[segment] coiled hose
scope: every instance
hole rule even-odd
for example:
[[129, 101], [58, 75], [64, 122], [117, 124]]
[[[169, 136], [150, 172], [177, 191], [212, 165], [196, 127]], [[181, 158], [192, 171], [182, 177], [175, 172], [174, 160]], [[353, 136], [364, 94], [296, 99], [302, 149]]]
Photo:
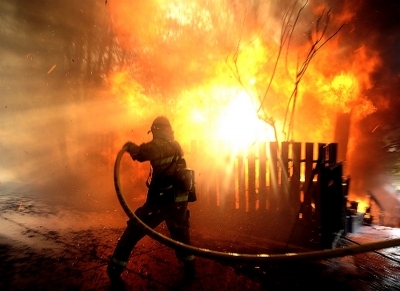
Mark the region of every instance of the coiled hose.
[[184, 244], [174, 240], [159, 233], [147, 226], [144, 222], [140, 220], [130, 208], [123, 195], [121, 189], [119, 175], [120, 165], [123, 154], [126, 152], [126, 148], [122, 148], [119, 152], [116, 159], [114, 167], [114, 185], [118, 199], [124, 211], [130, 219], [135, 220], [145, 231], [148, 236], [165, 245], [174, 249], [184, 250], [191, 253], [196, 256], [210, 259], [240, 263], [254, 263], [259, 264], [264, 263], [269, 263], [286, 262], [319, 260], [352, 255], [393, 247], [400, 246], [400, 239], [394, 239], [360, 245], [327, 250], [314, 251], [302, 253], [270, 254], [246, 254], [216, 251]]

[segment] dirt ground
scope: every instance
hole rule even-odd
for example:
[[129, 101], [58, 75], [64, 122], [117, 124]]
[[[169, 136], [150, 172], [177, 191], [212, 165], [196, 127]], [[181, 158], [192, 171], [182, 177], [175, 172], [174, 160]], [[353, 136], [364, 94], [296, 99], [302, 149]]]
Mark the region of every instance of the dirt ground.
[[[53, 204], [36, 196], [6, 191], [2, 188], [0, 200], [0, 290], [112, 290], [106, 274], [106, 266], [118, 238], [124, 229], [126, 217], [120, 208], [110, 211], [81, 211], [76, 208]], [[369, 253], [314, 262], [275, 264], [256, 266], [248, 264], [230, 264], [203, 258], [196, 258], [197, 275], [192, 282], [183, 281], [183, 267], [175, 257], [173, 250], [146, 236], [138, 245], [132, 254], [126, 270], [122, 276], [126, 283], [126, 290], [400, 290], [400, 247], [379, 250], [389, 258], [373, 253]], [[236, 234], [221, 238], [219, 230], [208, 224], [195, 223], [191, 228], [193, 245], [220, 251], [236, 251], [244, 253], [271, 252], [270, 243], [255, 237]], [[349, 238], [361, 243], [400, 237], [400, 229], [373, 226], [361, 228], [357, 233], [349, 234]], [[158, 230], [163, 233], [165, 229], [162, 225]]]

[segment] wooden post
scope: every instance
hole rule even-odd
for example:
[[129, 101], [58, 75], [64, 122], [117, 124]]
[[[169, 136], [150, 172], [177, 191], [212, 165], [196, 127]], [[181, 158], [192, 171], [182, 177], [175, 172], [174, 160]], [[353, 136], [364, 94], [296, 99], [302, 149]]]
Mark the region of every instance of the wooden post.
[[[315, 211], [316, 223], [319, 227], [321, 224], [321, 195], [323, 195], [320, 190], [321, 190], [321, 184], [320, 177], [318, 176], [318, 178], [315, 186], [317, 190], [315, 191], [314, 199]], [[327, 157], [326, 156], [326, 148], [325, 144], [321, 144], [317, 145], [319, 146], [318, 155], [319, 158], [322, 157], [322, 165], [318, 165], [316, 166], [320, 169], [326, 164]], [[321, 161], [316, 162], [320, 164]], [[318, 175], [320, 174], [320, 170], [319, 172]]]
[[226, 159], [229, 164], [229, 171], [228, 175], [225, 180], [225, 186], [226, 190], [224, 204], [225, 209], [229, 210], [230, 211], [236, 209], [235, 192], [235, 161], [236, 157], [234, 156], [233, 155], [231, 144], [227, 144], [226, 148], [227, 154]]
[[306, 223], [311, 221], [312, 213], [312, 205], [311, 207], [312, 199], [312, 188], [313, 182], [314, 150], [314, 144], [312, 143], [306, 143], [305, 169], [305, 178], [303, 190], [304, 199], [303, 204], [302, 210], [303, 214], [303, 219]]
[[245, 212], [246, 210], [246, 204], [245, 185], [245, 171], [244, 156], [243, 151], [242, 151], [238, 153], [238, 186], [239, 204], [239, 208], [240, 210]]
[[321, 159], [321, 160], [317, 162], [322, 162], [323, 164], [327, 164], [326, 163], [329, 158], [327, 157], [327, 153], [326, 144], [322, 143], [318, 143], [318, 159], [322, 158]]
[[281, 159], [281, 165], [280, 163], [281, 171], [281, 182], [279, 202], [280, 207], [279, 207], [281, 210], [290, 208], [289, 207], [289, 173], [288, 169], [289, 155], [289, 142], [282, 142]]
[[292, 169], [293, 169], [291, 178], [290, 179], [290, 202], [289, 202], [292, 209], [292, 213], [295, 214], [299, 212], [300, 208], [300, 170], [301, 148], [301, 143], [296, 142], [292, 144], [292, 154], [293, 152], [292, 159], [293, 163], [292, 164]]
[[277, 154], [278, 149], [277, 144], [276, 142], [270, 142], [270, 190], [269, 197], [267, 197], [270, 203], [270, 210], [274, 212], [278, 209], [278, 169], [277, 165], [278, 161]]
[[267, 191], [266, 187], [267, 183], [266, 178], [267, 170], [266, 166], [267, 166], [266, 146], [266, 142], [260, 142], [259, 145], [259, 208], [262, 212], [266, 210], [266, 199]]
[[328, 146], [329, 164], [329, 165], [333, 165], [336, 164], [337, 160], [337, 147], [338, 147], [337, 143], [330, 143]]
[[248, 195], [249, 211], [255, 211], [256, 209], [256, 168], [255, 151], [254, 146], [250, 146], [248, 150]]

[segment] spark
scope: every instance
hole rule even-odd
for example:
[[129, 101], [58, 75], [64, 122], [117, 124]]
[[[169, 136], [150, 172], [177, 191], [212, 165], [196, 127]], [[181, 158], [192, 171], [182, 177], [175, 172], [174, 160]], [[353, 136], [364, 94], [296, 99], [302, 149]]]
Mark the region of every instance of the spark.
[[55, 64], [48, 70], [47, 74], [49, 74], [56, 68], [56, 64]]

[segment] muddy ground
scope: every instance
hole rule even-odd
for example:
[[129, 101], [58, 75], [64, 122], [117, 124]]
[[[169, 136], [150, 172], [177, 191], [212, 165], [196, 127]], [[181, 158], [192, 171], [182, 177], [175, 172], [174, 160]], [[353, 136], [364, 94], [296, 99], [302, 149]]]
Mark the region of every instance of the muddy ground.
[[[106, 274], [106, 266], [118, 238], [124, 229], [126, 217], [120, 208], [85, 210], [49, 201], [38, 195], [15, 191], [2, 185], [0, 203], [0, 290], [112, 290]], [[126, 290], [373, 290], [400, 290], [400, 247], [380, 250], [387, 258], [375, 253], [369, 253], [320, 261], [298, 263], [272, 264], [262, 266], [231, 264], [197, 257], [197, 274], [192, 282], [183, 281], [183, 269], [171, 249], [150, 238], [146, 237], [138, 244], [122, 277], [126, 282]], [[235, 233], [221, 235], [220, 229], [214, 228], [212, 224], [201, 224], [201, 218], [193, 221], [191, 231], [193, 245], [221, 251], [236, 251], [244, 253], [269, 253], [278, 251], [271, 242], [257, 237]], [[373, 226], [363, 228], [347, 237], [362, 243], [400, 237], [400, 229]], [[192, 216], [201, 215], [200, 211], [193, 210]], [[158, 230], [163, 233], [167, 233], [163, 225]], [[344, 240], [340, 245], [348, 245]]]

